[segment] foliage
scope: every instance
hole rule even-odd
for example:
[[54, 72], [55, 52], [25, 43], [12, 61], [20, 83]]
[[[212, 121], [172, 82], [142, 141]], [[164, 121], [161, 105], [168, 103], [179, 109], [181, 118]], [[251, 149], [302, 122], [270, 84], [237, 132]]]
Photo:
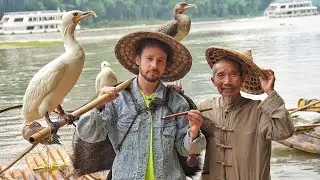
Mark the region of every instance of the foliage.
[[[97, 22], [122, 21], [120, 20], [128, 21], [161, 19], [162, 20], [168, 20], [172, 18], [172, 9], [179, 0], [0, 0], [0, 17], [5, 12], [38, 10], [51, 10], [59, 8], [66, 11], [75, 9], [84, 10], [93, 10], [97, 13], [98, 17], [86, 22], [86, 23], [93, 24]], [[191, 9], [186, 13], [192, 18], [200, 19], [203, 18], [218, 18], [225, 17], [244, 16], [261, 15], [264, 10], [272, 0], [189, 0], [188, 3], [195, 3], [199, 7], [196, 9]]]

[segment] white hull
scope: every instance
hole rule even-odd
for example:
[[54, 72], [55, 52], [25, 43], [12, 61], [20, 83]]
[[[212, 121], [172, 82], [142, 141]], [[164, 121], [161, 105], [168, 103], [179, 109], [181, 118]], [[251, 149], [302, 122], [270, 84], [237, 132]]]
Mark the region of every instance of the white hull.
[[302, 0], [298, 1], [296, 0], [294, 0], [290, 2], [279, 2], [271, 3], [267, 9], [265, 11], [264, 15], [270, 18], [283, 18], [292, 17], [307, 16], [318, 15], [319, 13], [319, 11], [317, 7], [313, 6], [311, 1]]
[[[56, 11], [33, 11], [19, 12], [15, 12], [5, 13], [0, 22], [0, 34], [18, 34], [35, 33], [58, 32], [60, 32], [60, 22], [62, 18], [62, 17], [65, 12], [61, 12], [58, 10], [54, 10]], [[76, 29], [80, 28], [79, 24]]]

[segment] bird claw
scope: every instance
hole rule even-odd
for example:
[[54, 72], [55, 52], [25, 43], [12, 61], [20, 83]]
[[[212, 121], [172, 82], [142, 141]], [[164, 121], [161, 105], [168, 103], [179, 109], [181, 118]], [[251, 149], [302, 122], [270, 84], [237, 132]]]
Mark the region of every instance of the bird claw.
[[51, 128], [51, 134], [56, 134], [58, 130], [60, 127], [60, 123], [58, 122], [51, 122], [50, 126]]
[[76, 117], [71, 114], [67, 114], [65, 113], [62, 115], [61, 116], [67, 123], [69, 125], [73, 124], [75, 126], [74, 122], [76, 118], [74, 118]]
[[51, 134], [56, 134], [59, 128], [60, 128], [60, 124], [59, 122], [55, 122], [51, 121], [50, 116], [49, 118], [49, 113], [46, 113], [45, 118], [46, 121], [49, 126], [50, 126], [51, 130]]
[[57, 106], [57, 109], [59, 116], [63, 118], [67, 123], [69, 125], [73, 124], [75, 127], [75, 124], [73, 123], [76, 119], [75, 116], [74, 116], [71, 114], [69, 114], [65, 113], [65, 112], [62, 108], [60, 104]]

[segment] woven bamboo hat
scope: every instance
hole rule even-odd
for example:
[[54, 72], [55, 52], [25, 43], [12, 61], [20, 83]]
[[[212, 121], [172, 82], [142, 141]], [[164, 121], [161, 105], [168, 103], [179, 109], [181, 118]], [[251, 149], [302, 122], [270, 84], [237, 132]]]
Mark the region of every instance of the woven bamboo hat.
[[261, 73], [261, 70], [253, 61], [251, 50], [248, 50], [242, 53], [228, 48], [215, 46], [208, 47], [205, 53], [207, 62], [211, 68], [216, 63], [221, 60], [226, 59], [234, 60], [238, 62], [243, 66], [245, 78], [241, 91], [245, 92], [246, 93], [258, 95], [264, 93], [263, 89], [262, 89], [260, 84], [259, 77]]
[[164, 74], [161, 79], [166, 82], [170, 82], [178, 80], [184, 77], [188, 73], [191, 68], [192, 62], [192, 57], [190, 53], [185, 46], [175, 40], [171, 37], [163, 33], [156, 32], [152, 31], [139, 31], [123, 36], [117, 43], [115, 47], [115, 54], [118, 60], [122, 66], [131, 72], [135, 74], [139, 74], [139, 66], [137, 65], [135, 60], [137, 55], [135, 51], [136, 49], [136, 44], [139, 40], [146, 39], [156, 39], [161, 41], [167, 44], [171, 47], [172, 51], [171, 60], [170, 66], [167, 66]]

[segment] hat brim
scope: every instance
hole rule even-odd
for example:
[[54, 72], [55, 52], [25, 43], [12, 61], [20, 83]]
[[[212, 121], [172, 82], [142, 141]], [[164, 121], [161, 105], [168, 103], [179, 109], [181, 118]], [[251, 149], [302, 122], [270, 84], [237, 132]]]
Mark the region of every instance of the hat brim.
[[170, 66], [167, 66], [163, 75], [161, 79], [165, 82], [170, 82], [178, 80], [184, 77], [188, 73], [191, 68], [192, 64], [192, 57], [190, 53], [186, 47], [172, 38], [172, 37], [162, 33], [151, 31], [139, 31], [126, 35], [119, 40], [118, 41], [115, 47], [115, 54], [120, 64], [125, 68], [136, 75], [139, 74], [139, 67], [136, 63], [136, 57], [137, 55], [135, 51], [136, 49], [136, 45], [137, 41], [150, 38], [159, 40], [167, 44], [171, 47], [172, 51], [172, 56]]
[[216, 63], [221, 60], [226, 59], [234, 60], [238, 62], [242, 65], [244, 69], [244, 73], [245, 77], [244, 82], [242, 86], [241, 91], [251, 94], [259, 95], [264, 93], [259, 80], [259, 76], [261, 75], [261, 70], [253, 61], [253, 60], [242, 53], [233, 50], [228, 48], [222, 47], [212, 46], [208, 48], [207, 49], [205, 53], [205, 54], [208, 65], [209, 63], [210, 69]]

